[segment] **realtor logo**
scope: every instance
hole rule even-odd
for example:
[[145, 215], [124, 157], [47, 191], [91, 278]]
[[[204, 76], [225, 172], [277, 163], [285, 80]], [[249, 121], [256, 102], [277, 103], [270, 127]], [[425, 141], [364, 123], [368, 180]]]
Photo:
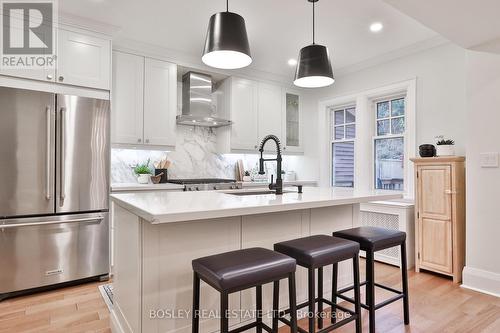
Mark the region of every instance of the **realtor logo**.
[[55, 66], [55, 32], [57, 19], [56, 6], [55, 1], [47, 0], [41, 1], [33, 0], [29, 2], [16, 0], [1, 0], [2, 16], [2, 31], [1, 35], [2, 39], [2, 59], [1, 64], [2, 68], [13, 68], [17, 69], [22, 68], [30, 69], [43, 68], [49, 68]]

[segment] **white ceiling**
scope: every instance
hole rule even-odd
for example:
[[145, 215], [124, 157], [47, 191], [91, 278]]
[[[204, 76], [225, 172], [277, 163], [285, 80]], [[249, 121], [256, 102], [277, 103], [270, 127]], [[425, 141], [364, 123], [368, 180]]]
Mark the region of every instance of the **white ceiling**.
[[[84, 0], [72, 1], [66, 0], [58, 2], [61, 12], [79, 16], [119, 27], [114, 40], [136, 40], [200, 58], [203, 47], [209, 17], [214, 13], [225, 9], [225, 0], [140, 0]], [[397, 51], [436, 37], [436, 33], [380, 0], [322, 0], [316, 4], [316, 20], [317, 24], [316, 41], [329, 47], [335, 71], [344, 68]], [[287, 64], [287, 60], [296, 57], [300, 48], [311, 42], [311, 4], [305, 0], [229, 0], [230, 11], [238, 12], [246, 21], [253, 61], [249, 69], [276, 74], [292, 78], [295, 69]], [[375, 35], [369, 31], [369, 26], [374, 20], [384, 23], [384, 31]]]
[[500, 0], [422, 0], [418, 1], [412, 0], [383, 0], [402, 12], [414, 18], [425, 25], [438, 32], [450, 40], [465, 48], [476, 49], [486, 49], [491, 45], [499, 42], [500, 34]]

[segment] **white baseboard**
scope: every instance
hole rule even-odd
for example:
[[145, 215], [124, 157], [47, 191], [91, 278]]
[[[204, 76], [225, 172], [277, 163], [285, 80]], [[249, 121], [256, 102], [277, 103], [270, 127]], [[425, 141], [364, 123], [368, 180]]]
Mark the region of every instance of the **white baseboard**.
[[466, 266], [463, 271], [463, 283], [461, 287], [469, 289], [494, 296], [500, 297], [500, 274]]

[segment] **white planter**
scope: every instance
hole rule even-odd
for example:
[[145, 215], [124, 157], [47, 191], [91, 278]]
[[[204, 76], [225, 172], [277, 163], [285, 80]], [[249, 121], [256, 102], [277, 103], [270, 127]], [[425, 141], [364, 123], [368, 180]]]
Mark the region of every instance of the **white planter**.
[[138, 183], [141, 184], [147, 184], [149, 183], [150, 175], [151, 174], [141, 174], [137, 176]]
[[455, 154], [455, 152], [454, 145], [436, 145], [436, 155], [439, 156], [454, 156]]

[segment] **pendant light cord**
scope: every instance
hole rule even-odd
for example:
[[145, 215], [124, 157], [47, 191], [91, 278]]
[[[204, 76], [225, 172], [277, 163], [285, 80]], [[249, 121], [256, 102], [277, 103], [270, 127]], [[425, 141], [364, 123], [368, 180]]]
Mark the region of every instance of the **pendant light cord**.
[[315, 2], [313, 2], [312, 5], [313, 9], [312, 22], [312, 35], [313, 43], [312, 43], [314, 46], [315, 42]]
[[229, 0], [226, 0], [226, 12], [229, 12], [228, 8], [228, 4]]

